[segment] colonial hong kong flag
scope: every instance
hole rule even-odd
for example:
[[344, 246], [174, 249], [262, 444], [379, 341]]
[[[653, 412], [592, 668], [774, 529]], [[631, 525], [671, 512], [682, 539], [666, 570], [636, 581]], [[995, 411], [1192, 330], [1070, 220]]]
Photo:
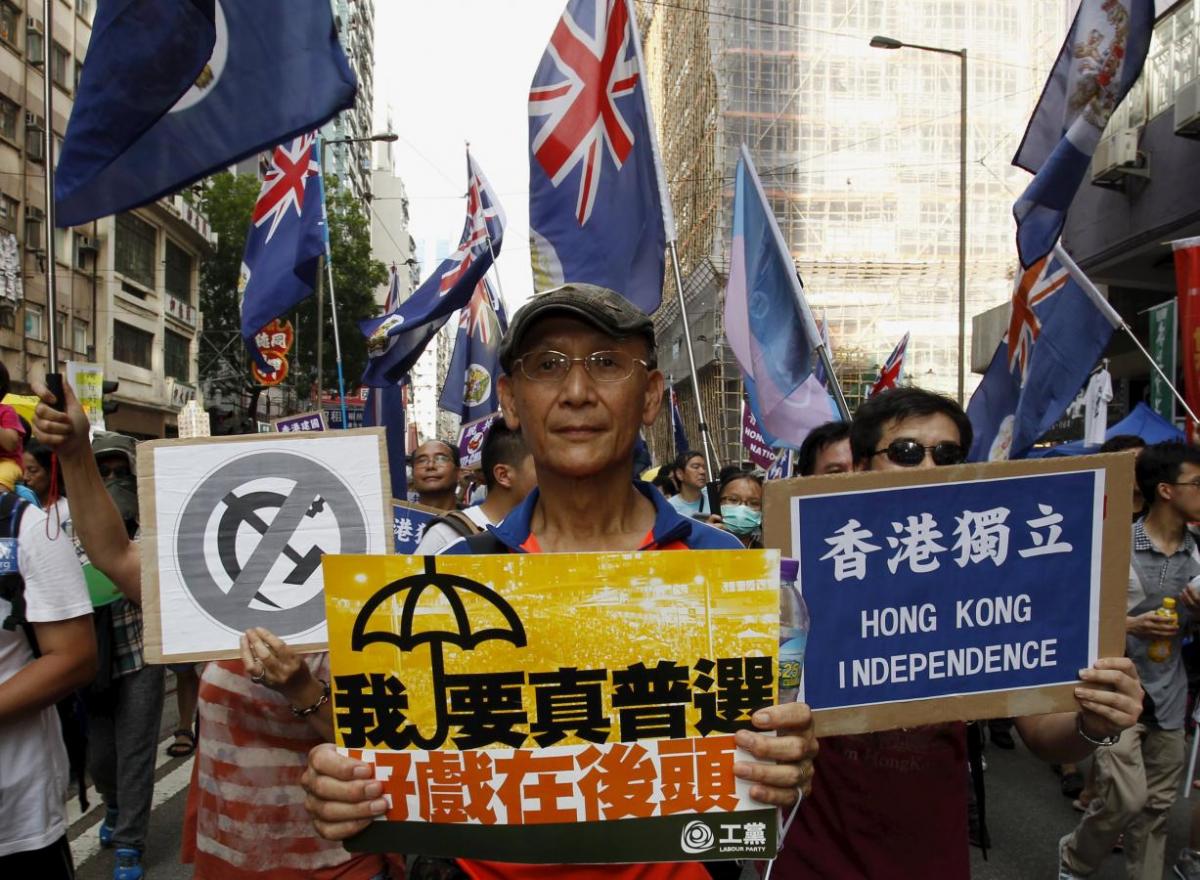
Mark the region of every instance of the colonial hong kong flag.
[[288, 312], [314, 291], [320, 256], [325, 252], [323, 192], [316, 135], [310, 133], [275, 148], [251, 217], [251, 227], [247, 238], [239, 284], [242, 295], [241, 332], [248, 352], [265, 367], [260, 351], [254, 343], [254, 334], [273, 319]]
[[468, 204], [464, 227], [457, 250], [437, 267], [429, 278], [402, 304], [383, 316], [359, 321], [359, 327], [367, 339], [368, 361], [362, 380], [366, 386], [384, 387], [393, 384], [406, 374], [452, 313], [468, 304], [479, 282], [501, 250], [506, 217], [493, 189], [468, 151]]
[[64, 228], [146, 204], [239, 161], [316, 129], [354, 103], [358, 85], [337, 38], [329, 0], [220, 0], [108, 0], [97, 4], [96, 19], [55, 176], [56, 223]]
[[902, 375], [910, 334], [906, 332], [895, 348], [881, 367], [879, 376], [873, 384], [868, 395], [872, 396], [884, 390], [897, 387]]
[[660, 305], [666, 241], [674, 239], [674, 227], [654, 134], [638, 34], [630, 0], [570, 0], [554, 31], [535, 74], [529, 94], [531, 252], [536, 289], [543, 290], [568, 281], [594, 283], [618, 291], [648, 314]]
[[499, 411], [499, 398], [495, 380], [500, 373], [499, 356], [499, 345], [501, 337], [501, 321], [492, 304], [495, 299], [486, 277], [481, 279], [467, 307], [460, 312], [459, 328], [451, 361], [439, 401], [439, 408], [460, 416], [463, 423], [478, 420]]
[[[400, 381], [387, 387], [369, 387], [364, 412], [363, 423], [365, 427], [381, 426], [385, 428], [385, 441], [387, 450], [393, 499], [403, 499], [407, 498], [406, 451], [407, 423], [405, 401], [408, 392], [405, 376]], [[393, 263], [389, 271], [389, 284], [385, 307], [388, 312], [394, 311], [400, 305], [400, 278], [397, 266]]]
[[966, 409], [975, 437], [969, 456], [971, 461], [998, 460], [1023, 457], [1042, 434], [1054, 424], [1077, 395], [1121, 319], [1060, 247], [1019, 275], [1013, 296], [1010, 326], [980, 384]]
[[1026, 131], [1012, 163], [1036, 175], [1014, 205], [1020, 266], [1025, 270], [1050, 253], [1062, 231], [1068, 209], [1083, 179], [1108, 120], [1141, 72], [1150, 42], [1154, 19], [1154, 0], [1082, 0]]
[[736, 171], [732, 247], [725, 308], [726, 335], [741, 367], [751, 408], [767, 446], [799, 446], [812, 428], [839, 417], [824, 386], [813, 373], [814, 356], [821, 339], [807, 303], [789, 251], [773, 215], [748, 151], [743, 143]]

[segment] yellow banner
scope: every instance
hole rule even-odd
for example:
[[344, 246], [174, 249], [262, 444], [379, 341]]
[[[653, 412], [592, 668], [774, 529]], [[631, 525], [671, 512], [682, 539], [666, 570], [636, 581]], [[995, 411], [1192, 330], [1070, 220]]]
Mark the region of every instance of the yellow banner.
[[[670, 551], [637, 553], [414, 557], [326, 556], [324, 568], [335, 724], [339, 746], [375, 764], [392, 809], [350, 848], [442, 853], [501, 859], [521, 853], [520, 861], [627, 861], [763, 857], [774, 844], [773, 813], [748, 799], [748, 785], [732, 776], [732, 762], [751, 758], [737, 749], [733, 736], [757, 709], [776, 703], [779, 602], [778, 554], [773, 551]], [[613, 848], [611, 834], [596, 834], [596, 828], [611, 820], [632, 821], [627, 846]], [[548, 823], [572, 830], [558, 845], [522, 835]], [[502, 834], [471, 835], [480, 826], [509, 826]]]

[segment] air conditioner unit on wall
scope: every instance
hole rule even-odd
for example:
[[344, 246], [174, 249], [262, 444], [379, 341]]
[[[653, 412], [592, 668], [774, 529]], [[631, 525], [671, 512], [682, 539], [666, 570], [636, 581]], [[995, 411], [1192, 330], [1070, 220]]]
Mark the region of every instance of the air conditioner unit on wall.
[[1114, 187], [1122, 187], [1125, 177], [1132, 176], [1149, 178], [1149, 169], [1145, 157], [1138, 149], [1138, 131], [1134, 129], [1123, 129], [1102, 139], [1098, 145], [1093, 156], [1091, 167], [1092, 183], [1099, 186]]
[[1175, 97], [1174, 114], [1174, 130], [1177, 135], [1192, 138], [1200, 138], [1200, 79], [1194, 79], [1180, 88]]

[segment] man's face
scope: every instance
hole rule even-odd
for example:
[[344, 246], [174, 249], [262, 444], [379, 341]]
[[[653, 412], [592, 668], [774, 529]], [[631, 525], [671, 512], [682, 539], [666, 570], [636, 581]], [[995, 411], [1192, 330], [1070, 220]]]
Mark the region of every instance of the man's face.
[[703, 489], [708, 481], [707, 472], [704, 458], [700, 456], [693, 456], [682, 470], [676, 471], [676, 475], [682, 484], [689, 485], [698, 489]]
[[[897, 440], [912, 440], [924, 447], [934, 447], [941, 443], [961, 445], [961, 438], [956, 424], [950, 417], [942, 413], [936, 413], [885, 422], [876, 450], [883, 450]], [[914, 467], [906, 467], [891, 460], [886, 453], [879, 453], [855, 465], [855, 470], [907, 470], [931, 468], [935, 466], [930, 449], [926, 449], [923, 459]]]
[[[1168, 485], [1169, 493], [1169, 502], [1188, 522], [1194, 522], [1200, 520], [1200, 466], [1189, 463], [1181, 464], [1180, 472], [1173, 485]], [[1160, 484], [1159, 490], [1161, 494], [1163, 489]]]
[[456, 488], [458, 477], [458, 470], [445, 444], [430, 440], [418, 447], [413, 453], [413, 486], [417, 492], [430, 494], [445, 492]]
[[850, 472], [853, 468], [853, 464], [849, 437], [835, 441], [821, 448], [815, 457], [813, 475], [817, 476]]
[[[652, 424], [662, 403], [663, 375], [636, 362], [628, 378], [616, 381], [598, 381], [577, 361], [562, 379], [536, 381], [528, 377], [520, 364], [514, 364], [512, 376], [501, 376], [499, 385], [502, 407], [509, 428], [520, 429], [539, 471], [572, 478], [585, 478], [630, 461], [640, 426]], [[617, 340], [579, 320], [563, 316], [549, 316], [532, 326], [523, 341], [519, 354], [530, 370], [546, 351], [560, 352], [573, 359], [583, 359], [597, 352], [616, 351], [645, 362], [650, 354], [644, 338]]]

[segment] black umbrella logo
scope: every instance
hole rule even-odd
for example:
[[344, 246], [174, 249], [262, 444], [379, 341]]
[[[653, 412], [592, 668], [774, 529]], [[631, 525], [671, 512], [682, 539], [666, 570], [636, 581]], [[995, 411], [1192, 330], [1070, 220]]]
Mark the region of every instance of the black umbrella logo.
[[[527, 645], [526, 633], [519, 617], [508, 602], [488, 587], [467, 577], [436, 571], [435, 557], [425, 557], [425, 571], [390, 583], [369, 599], [358, 614], [352, 632], [351, 649], [359, 652], [372, 643], [391, 644], [403, 652], [411, 652], [424, 643], [429, 645], [437, 724], [434, 734], [426, 739], [413, 729], [413, 744], [424, 749], [435, 749], [444, 742], [447, 732], [443, 645], [450, 644], [469, 651], [481, 643], [491, 640], [507, 641], [519, 648]], [[427, 592], [438, 594], [447, 602], [454, 619], [453, 629], [421, 628], [416, 614], [419, 603]], [[466, 610], [463, 594], [473, 594], [495, 608], [503, 619], [505, 625], [474, 630]], [[375, 613], [382, 604], [404, 593], [399, 631], [395, 632], [388, 622], [380, 628], [368, 629]]]

